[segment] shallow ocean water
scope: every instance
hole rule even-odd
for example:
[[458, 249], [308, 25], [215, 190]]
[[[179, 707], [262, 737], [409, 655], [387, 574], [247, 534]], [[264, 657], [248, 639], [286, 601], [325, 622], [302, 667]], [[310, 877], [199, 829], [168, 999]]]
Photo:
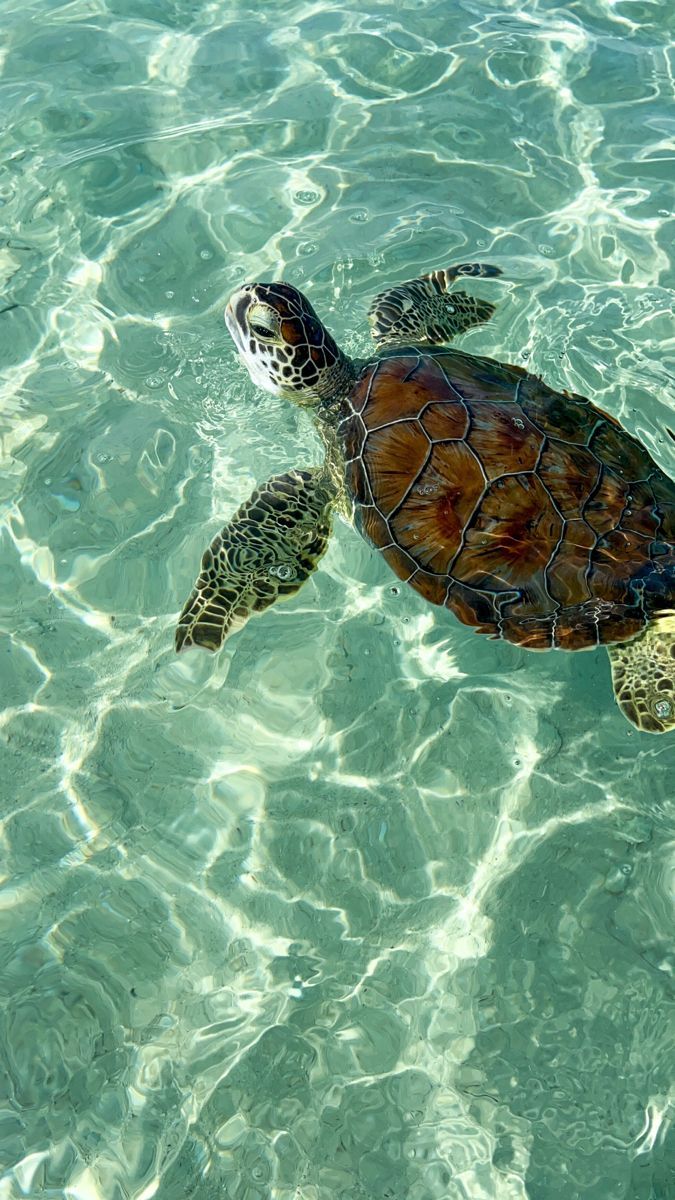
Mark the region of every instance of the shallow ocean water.
[[393, 0], [335, 4], [167, 0], [0, 0], [0, 200], [1, 668], [0, 1200], [37, 1197], [102, 1200], [664, 1200], [675, 1195], [673, 941], [675, 739], [637, 734], [615, 707], [605, 653], [536, 655], [481, 638], [401, 587], [374, 553], [341, 521], [320, 568], [296, 599], [248, 623], [219, 656], [173, 655], [173, 628], [208, 541], [258, 481], [283, 468], [316, 462], [320, 448], [306, 415], [256, 390], [234, 358], [221, 308], [240, 281], [282, 275], [303, 288], [348, 351], [365, 351], [367, 299], [383, 284], [468, 258], [497, 263], [504, 279], [467, 285], [500, 304], [494, 321], [463, 338], [465, 348], [528, 366], [552, 383], [590, 395], [633, 430], [673, 475], [673, 323], [673, 11], [669, 2]]

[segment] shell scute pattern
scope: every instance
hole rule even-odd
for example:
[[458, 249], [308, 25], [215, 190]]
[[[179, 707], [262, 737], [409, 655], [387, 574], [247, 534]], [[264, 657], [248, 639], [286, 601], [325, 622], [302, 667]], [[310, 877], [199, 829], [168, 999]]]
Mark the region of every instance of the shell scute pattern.
[[441, 440], [464, 439], [468, 434], [470, 427], [470, 418], [469, 413], [465, 405], [459, 401], [450, 400], [442, 404], [430, 403], [423, 409], [420, 419], [422, 426], [429, 437], [434, 441]]
[[492, 482], [483, 495], [481, 503], [465, 536], [465, 544], [453, 567], [452, 575], [469, 585], [488, 588], [494, 591], [523, 587], [541, 592], [541, 602], [546, 608], [537, 606], [534, 611], [546, 611], [553, 601], [547, 598], [543, 574], [561, 538], [563, 524], [537, 474], [531, 473], [505, 476]]
[[540, 457], [544, 443], [544, 436], [528, 418], [522, 408], [515, 401], [507, 405], [483, 401], [475, 404], [471, 411], [470, 427], [467, 438], [468, 443], [477, 455], [489, 480], [493, 480], [505, 474], [533, 471]]
[[534, 649], [577, 649], [631, 638], [648, 624], [651, 610], [644, 597], [672, 587], [675, 563], [671, 546], [675, 507], [675, 488], [635, 439], [585, 398], [555, 392], [520, 368], [472, 358], [454, 350], [405, 348], [387, 353], [363, 371], [350, 398], [351, 411], [343, 424], [348, 455], [347, 482], [357, 500], [368, 506], [356, 514], [365, 536], [380, 548], [392, 569], [433, 603], [448, 605], [465, 624]]
[[548, 437], [554, 437], [572, 444], [587, 445], [603, 415], [590, 402], [579, 396], [553, 392], [540, 380], [530, 375], [521, 380], [518, 391], [520, 401], [537, 427]]
[[437, 363], [449, 392], [465, 402], [479, 404], [484, 403], [515, 404], [518, 400], [519, 385], [526, 373], [521, 368], [506, 366], [485, 358], [476, 358], [453, 351], [453, 360], [450, 374], [448, 370], [447, 356], [438, 356]]
[[617, 476], [610, 468], [601, 466], [599, 482], [584, 506], [584, 518], [588, 524], [598, 536], [602, 535], [617, 526], [625, 507], [625, 503], [628, 492], [628, 484]]
[[594, 547], [596, 539], [592, 530], [581, 517], [567, 520], [564, 532], [556, 551], [548, 567], [548, 586], [552, 598], [564, 607], [574, 607], [592, 599], [592, 594], [587, 573], [579, 571], [578, 564]]
[[[660, 472], [651, 475], [647, 483], [654, 500], [654, 507], [660, 518], [657, 537], [668, 543], [675, 541], [675, 505], [672, 499], [672, 482]], [[666, 546], [666, 552], [670, 548]]]
[[539, 476], [560, 513], [565, 519], [574, 520], [582, 518], [585, 504], [588, 502], [589, 494], [599, 484], [602, 471], [601, 464], [588, 448], [575, 444], [570, 444], [560, 439], [549, 438], [542, 454], [538, 469]]
[[413, 557], [393, 543], [384, 548], [383, 553], [385, 559], [394, 572], [403, 580], [407, 582], [412, 582], [413, 578], [417, 576], [417, 564]]
[[619, 427], [602, 418], [591, 437], [589, 447], [598, 459], [622, 478], [631, 481], [637, 481], [647, 478], [653, 468], [652, 460], [645, 449]]
[[[440, 373], [425, 366], [424, 359], [415, 358], [408, 377], [405, 381], [405, 388], [397, 410], [397, 419], [402, 420], [419, 417], [429, 401], [430, 393], [441, 381]], [[372, 389], [366, 406], [362, 410], [365, 425], [369, 431], [391, 423], [391, 403], [388, 390], [391, 385], [398, 387], [398, 364], [396, 360], [392, 361], [383, 360], [376, 371]]]
[[404, 500], [388, 523], [397, 543], [415, 558], [420, 565], [442, 575], [446, 575], [452, 562], [460, 549], [464, 530], [483, 491], [485, 481], [478, 462], [464, 442], [450, 441], [433, 443], [424, 471], [417, 475]]

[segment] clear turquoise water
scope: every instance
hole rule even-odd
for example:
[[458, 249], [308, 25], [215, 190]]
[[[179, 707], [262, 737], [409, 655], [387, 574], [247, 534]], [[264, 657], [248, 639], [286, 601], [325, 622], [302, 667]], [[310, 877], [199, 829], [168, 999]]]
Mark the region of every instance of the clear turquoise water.
[[226, 297], [241, 280], [283, 275], [302, 287], [349, 351], [364, 350], [366, 301], [381, 284], [470, 257], [500, 264], [505, 281], [473, 286], [501, 303], [494, 322], [464, 338], [466, 348], [530, 366], [550, 382], [589, 394], [638, 434], [672, 475], [673, 342], [673, 5], [660, 2], [364, 0], [343, 4], [154, 0], [0, 0], [0, 209], [1, 653], [0, 1200], [47, 1196], [81, 1200], [662, 1200], [675, 1195], [673, 943], [674, 741], [635, 733], [613, 704], [605, 654], [535, 655], [479, 638], [404, 589], [349, 527], [339, 524], [320, 570], [295, 600], [250, 623], [218, 658], [173, 655], [173, 626], [208, 540], [259, 479], [320, 453], [307, 416], [256, 391], [235, 359], [221, 316]]

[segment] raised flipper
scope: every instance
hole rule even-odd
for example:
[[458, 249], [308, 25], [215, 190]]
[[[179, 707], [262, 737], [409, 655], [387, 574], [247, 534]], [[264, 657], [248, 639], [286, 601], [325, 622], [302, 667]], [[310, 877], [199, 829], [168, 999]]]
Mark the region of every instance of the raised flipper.
[[626, 717], [642, 732], [659, 733], [675, 730], [675, 612], [660, 614], [646, 631], [633, 641], [609, 646], [613, 685], [617, 703]]
[[461, 292], [447, 293], [448, 287], [460, 276], [495, 277], [501, 274], [500, 268], [481, 263], [465, 263], [431, 273], [403, 283], [378, 294], [372, 302], [368, 313], [372, 336], [379, 346], [425, 342], [442, 345], [469, 328], [489, 320], [495, 310], [496, 305]]
[[278, 600], [296, 593], [315, 568], [326, 549], [331, 529], [331, 510], [336, 500], [336, 492], [325, 467], [293, 471], [273, 477], [258, 487], [206, 550], [195, 586], [179, 618], [175, 638], [176, 652], [197, 646], [214, 651], [255, 612], [261, 612]]

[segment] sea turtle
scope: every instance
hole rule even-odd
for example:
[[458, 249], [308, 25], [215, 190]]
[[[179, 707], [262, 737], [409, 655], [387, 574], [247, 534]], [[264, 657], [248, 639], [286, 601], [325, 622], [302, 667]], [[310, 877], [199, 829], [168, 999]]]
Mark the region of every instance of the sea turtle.
[[205, 552], [199, 577], [178, 621], [176, 649], [200, 646], [213, 651], [252, 614], [299, 590], [327, 547], [333, 509], [348, 514], [397, 575], [433, 604], [446, 606], [476, 631], [532, 649], [579, 650], [607, 645], [617, 701], [627, 718], [642, 730], [661, 733], [675, 726], [675, 485], [613, 417], [579, 395], [554, 390], [522, 368], [463, 352], [446, 344], [457, 334], [490, 318], [495, 305], [448, 288], [459, 276], [499, 276], [497, 267], [470, 263], [432, 272], [378, 294], [368, 313], [377, 350], [364, 361], [352, 361], [338, 346], [302, 293], [286, 282], [248, 284], [233, 294], [225, 313], [226, 324], [255, 383], [312, 410], [325, 447], [324, 464], [286, 472], [259, 485]]

